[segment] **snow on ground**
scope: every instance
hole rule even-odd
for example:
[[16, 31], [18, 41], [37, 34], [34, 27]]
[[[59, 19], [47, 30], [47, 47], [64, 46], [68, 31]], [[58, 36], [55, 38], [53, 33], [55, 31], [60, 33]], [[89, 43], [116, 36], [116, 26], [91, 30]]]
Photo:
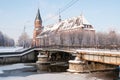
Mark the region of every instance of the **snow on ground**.
[[[30, 67], [32, 66], [25, 66], [24, 64], [20, 63], [18, 64], [6, 65], [0, 66], [0, 74], [1, 74], [5, 73], [2, 71], [7, 70], [19, 69], [23, 68]], [[1, 80], [1, 79], [0, 78], [0, 80]]]
[[21, 77], [23, 76], [12, 77], [0, 78], [0, 80], [4, 80], [2, 79], [7, 80], [102, 80], [104, 79], [99, 79], [95, 77], [87, 77], [88, 74], [78, 74], [64, 73], [45, 73], [43, 74], [37, 74], [33, 75], [35, 74], [29, 76]]
[[0, 47], [0, 52], [17, 52], [25, 50], [26, 48], [25, 49], [22, 47]]

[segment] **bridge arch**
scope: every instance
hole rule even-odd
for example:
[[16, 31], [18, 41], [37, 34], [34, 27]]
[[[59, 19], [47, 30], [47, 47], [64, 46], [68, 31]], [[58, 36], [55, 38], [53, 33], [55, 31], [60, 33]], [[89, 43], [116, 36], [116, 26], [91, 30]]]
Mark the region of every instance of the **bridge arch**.
[[49, 58], [48, 56], [49, 61], [54, 62], [54, 61], [59, 62], [67, 62], [73, 58], [72, 56], [73, 55], [67, 52], [59, 51], [55, 52], [50, 52], [49, 54]]

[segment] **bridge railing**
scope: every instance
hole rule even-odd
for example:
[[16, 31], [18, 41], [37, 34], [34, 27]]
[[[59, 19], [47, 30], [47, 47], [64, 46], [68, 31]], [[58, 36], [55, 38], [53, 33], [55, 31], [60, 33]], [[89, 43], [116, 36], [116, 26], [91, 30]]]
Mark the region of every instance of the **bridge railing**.
[[85, 50], [83, 49], [88, 50], [95, 50], [106, 51], [110, 51], [111, 49], [111, 51], [115, 50], [116, 51], [120, 51], [120, 48], [116, 49], [103, 48], [99, 48], [94, 46], [95, 47], [85, 46], [87, 47], [83, 46], [73, 46], [59, 45], [49, 45], [47, 46], [42, 45], [38, 46], [32, 47], [22, 51], [18, 52], [0, 52], [0, 55], [10, 55], [21, 54], [30, 50], [37, 48], [42, 48], [55, 49], [63, 49], [61, 50], [65, 49], [68, 50], [77, 49], [75, 50], [80, 49], [82, 49]]
[[94, 46], [73, 46], [59, 45], [50, 45], [46, 46], [40, 45], [42, 46], [37, 46], [33, 48], [43, 48], [56, 49], [86, 49], [90, 50], [88, 49], [93, 50], [102, 50], [107, 51], [105, 50], [109, 51], [116, 50], [114, 51], [119, 51], [120, 50], [119, 46], [117, 49], [116, 47], [112, 48], [107, 47], [107, 48], [103, 46], [96, 46], [98, 47]]
[[59, 45], [49, 45], [47, 46], [36, 46], [33, 48], [83, 48], [80, 46], [71, 46]]
[[28, 51], [34, 49], [34, 47], [30, 48], [29, 48], [22, 51], [16, 52], [0, 52], [0, 55], [11, 55], [20, 54]]

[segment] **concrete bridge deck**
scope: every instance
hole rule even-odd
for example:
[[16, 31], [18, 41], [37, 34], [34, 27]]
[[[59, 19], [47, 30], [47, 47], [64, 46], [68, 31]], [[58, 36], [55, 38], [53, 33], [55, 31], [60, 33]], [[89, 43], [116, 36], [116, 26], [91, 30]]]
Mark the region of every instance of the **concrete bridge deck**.
[[120, 65], [120, 52], [116, 51], [100, 51], [86, 50], [77, 50], [77, 52], [82, 56], [80, 57], [84, 60], [98, 62], [107, 64]]
[[84, 60], [98, 62], [109, 64], [118, 65], [120, 65], [120, 51], [112, 51], [104, 50], [90, 49], [78, 49], [66, 48], [62, 49], [64, 48], [53, 49], [55, 48], [30, 48], [26, 50], [21, 52], [12, 52], [0, 53], [0, 57], [10, 57], [14, 56], [12, 57], [17, 56], [22, 56], [30, 53], [31, 52], [36, 51], [34, 50], [39, 51], [43, 51], [58, 52], [65, 52], [70, 53], [74, 55], [76, 55], [76, 53], [79, 53], [82, 59]]
[[62, 49], [44, 49], [42, 50], [53, 51], [58, 51], [70, 53], [76, 56], [77, 56], [78, 53], [81, 57], [82, 59], [83, 60], [90, 61], [103, 63], [108, 64], [116, 65], [120, 65], [120, 51], [116, 50], [109, 50], [95, 49], [74, 49], [70, 48], [64, 49], [60, 48]]

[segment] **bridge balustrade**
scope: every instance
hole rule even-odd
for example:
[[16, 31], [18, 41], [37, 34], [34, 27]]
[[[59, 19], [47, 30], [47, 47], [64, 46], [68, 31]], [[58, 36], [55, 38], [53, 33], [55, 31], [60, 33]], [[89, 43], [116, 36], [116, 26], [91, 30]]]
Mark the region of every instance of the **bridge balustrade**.
[[94, 49], [107, 50], [115, 50], [119, 51], [120, 50], [120, 46], [112, 46], [114, 45], [109, 46], [105, 47], [107, 46], [76, 46], [72, 45], [74, 46], [61, 45], [47, 45], [49, 46], [39, 45], [41, 46], [36, 46], [33, 48], [44, 48], [57, 49], [61, 49], [59, 48], [66, 49], [83, 49], [81, 48], [90, 49]]

